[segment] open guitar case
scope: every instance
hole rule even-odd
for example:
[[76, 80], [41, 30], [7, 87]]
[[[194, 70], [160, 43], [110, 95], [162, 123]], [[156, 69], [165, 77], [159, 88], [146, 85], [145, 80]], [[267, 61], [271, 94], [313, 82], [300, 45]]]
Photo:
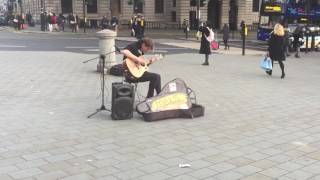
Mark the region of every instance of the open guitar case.
[[158, 95], [154, 97], [146, 99], [146, 100], [137, 104], [136, 108], [137, 112], [143, 116], [144, 121], [150, 122], [160, 120], [176, 118], [193, 118], [197, 117], [204, 116], [205, 108], [201, 105], [197, 104], [196, 94], [193, 90], [189, 88], [183, 80], [179, 79], [174, 79], [166, 84]]

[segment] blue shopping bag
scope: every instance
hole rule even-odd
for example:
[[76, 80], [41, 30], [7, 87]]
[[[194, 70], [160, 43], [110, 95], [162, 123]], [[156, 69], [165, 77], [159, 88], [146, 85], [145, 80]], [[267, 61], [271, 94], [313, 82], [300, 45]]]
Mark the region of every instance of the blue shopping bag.
[[265, 58], [261, 61], [260, 66], [263, 70], [268, 71], [268, 70], [272, 70], [272, 59], [271, 61], [270, 57], [263, 57]]

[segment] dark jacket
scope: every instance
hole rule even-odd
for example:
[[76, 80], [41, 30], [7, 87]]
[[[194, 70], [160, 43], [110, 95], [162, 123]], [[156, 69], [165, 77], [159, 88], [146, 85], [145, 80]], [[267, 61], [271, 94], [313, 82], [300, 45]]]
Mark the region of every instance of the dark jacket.
[[302, 44], [299, 39], [301, 38], [301, 39], [303, 38], [303, 34], [302, 27], [298, 26], [300, 27], [297, 27], [293, 33], [293, 37], [294, 37], [293, 43], [294, 47], [300, 47]]
[[285, 59], [285, 41], [284, 36], [279, 36], [272, 33], [268, 44], [269, 45], [268, 48], [270, 58], [274, 61], [284, 61]]
[[199, 30], [202, 34], [201, 41], [200, 49], [199, 53], [202, 54], [211, 54], [211, 49], [209, 41], [205, 38], [210, 35], [210, 32], [206, 26], [201, 26], [199, 29]]
[[224, 41], [229, 39], [230, 38], [229, 35], [230, 31], [228, 26], [224, 26], [223, 31], [223, 39]]

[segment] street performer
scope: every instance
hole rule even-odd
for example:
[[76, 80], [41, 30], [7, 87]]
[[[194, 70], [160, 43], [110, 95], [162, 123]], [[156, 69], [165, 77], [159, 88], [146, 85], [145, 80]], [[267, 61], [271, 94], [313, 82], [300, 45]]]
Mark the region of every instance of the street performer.
[[[149, 38], [144, 38], [140, 40], [131, 44], [130, 44], [126, 47], [121, 52], [124, 56], [123, 60], [128, 59], [129, 59], [135, 63], [135, 64], [144, 66], [152, 64], [157, 59], [153, 58], [152, 58], [147, 61], [143, 56], [146, 53], [153, 50], [154, 45], [152, 40]], [[147, 98], [149, 98], [154, 96], [154, 89], [158, 95], [159, 94], [161, 90], [161, 78], [159, 74], [155, 73], [148, 72], [144, 72], [142, 76], [138, 78], [134, 77], [127, 67], [126, 61], [124, 61], [124, 75], [126, 79], [127, 82], [132, 83], [145, 82], [149, 81], [149, 88], [147, 96]]]

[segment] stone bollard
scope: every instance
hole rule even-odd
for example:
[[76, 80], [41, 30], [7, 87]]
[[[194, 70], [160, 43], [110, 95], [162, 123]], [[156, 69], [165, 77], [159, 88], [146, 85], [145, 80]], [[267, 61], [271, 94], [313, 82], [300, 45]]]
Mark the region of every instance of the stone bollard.
[[[96, 33], [98, 38], [99, 38], [99, 51], [100, 55], [103, 54], [108, 54], [108, 55], [105, 56], [105, 67], [107, 70], [108, 73], [110, 68], [110, 67], [116, 64], [116, 53], [111, 51], [115, 51], [115, 38], [117, 35], [117, 33], [116, 32], [111, 30], [105, 29], [106, 30], [102, 30]], [[102, 65], [102, 59], [100, 59], [98, 64], [97, 65], [97, 71], [100, 72], [101, 72], [103, 66]], [[110, 54], [107, 53], [112, 52], [111, 54]]]

